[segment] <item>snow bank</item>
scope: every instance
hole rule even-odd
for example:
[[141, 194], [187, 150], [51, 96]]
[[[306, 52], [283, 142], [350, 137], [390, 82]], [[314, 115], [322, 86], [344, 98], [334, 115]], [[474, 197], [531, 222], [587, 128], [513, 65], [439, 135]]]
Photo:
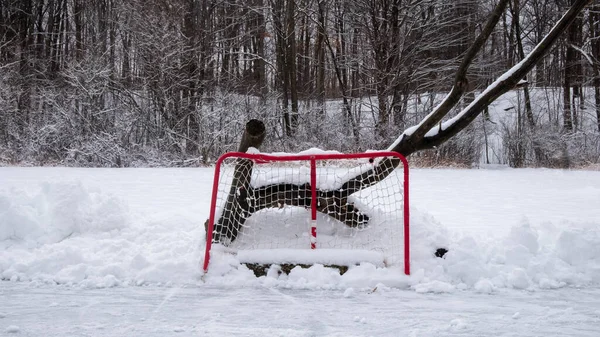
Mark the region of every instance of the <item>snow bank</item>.
[[[412, 210], [412, 274], [409, 278], [403, 274], [401, 266], [382, 268], [371, 261], [352, 267], [344, 276], [319, 264], [307, 269], [296, 268], [288, 275], [274, 272], [255, 280], [251, 272], [238, 262], [246, 256], [238, 258], [230, 254], [215, 257], [207, 276], [207, 282], [213, 284], [229, 283], [238, 284], [261, 283], [273, 286], [309, 288], [366, 288], [379, 286], [409, 288], [421, 293], [443, 293], [461, 290], [471, 290], [482, 293], [492, 293], [500, 289], [516, 289], [523, 290], [550, 289], [572, 286], [580, 287], [600, 284], [600, 235], [596, 228], [598, 224], [575, 224], [563, 223], [558, 226], [548, 222], [539, 227], [532, 227], [527, 219], [512, 227], [509, 234], [501, 240], [476, 238], [466, 235], [457, 235], [448, 239], [448, 233], [433, 218], [417, 210]], [[442, 259], [433, 255], [436, 247], [446, 247], [450, 250]], [[275, 254], [273, 261], [277, 262], [279, 255]]]
[[466, 289], [473, 289], [479, 292], [488, 293], [501, 288], [524, 289], [547, 289], [568, 286], [581, 286], [598, 285], [600, 281], [600, 237], [595, 225], [589, 223], [589, 229], [581, 229], [586, 224], [572, 224], [564, 223], [559, 226], [548, 223], [536, 228], [530, 225], [529, 221], [525, 219], [521, 223], [512, 227], [508, 236], [501, 240], [478, 239], [468, 236], [459, 237], [451, 241], [448, 252], [444, 258], [426, 262], [422, 265], [423, 271], [423, 281], [435, 280], [445, 282]]
[[35, 191], [29, 191], [13, 188], [9, 190], [0, 191], [0, 241], [11, 239], [33, 243], [34, 245], [59, 242], [71, 236], [91, 232], [105, 232], [125, 227], [128, 222], [126, 206], [113, 196], [103, 194], [96, 190], [88, 190], [81, 183], [73, 182], [71, 183], [43, 183]]
[[198, 278], [199, 243], [203, 234], [199, 223], [189, 221], [190, 216], [166, 215], [159, 212], [149, 215], [130, 212], [126, 202], [97, 188], [88, 188], [80, 182], [46, 182], [34, 189], [12, 189], [0, 191], [0, 280], [31, 282], [35, 284], [62, 284], [89, 287], [110, 287], [124, 285], [162, 284], [183, 282], [188, 284]]

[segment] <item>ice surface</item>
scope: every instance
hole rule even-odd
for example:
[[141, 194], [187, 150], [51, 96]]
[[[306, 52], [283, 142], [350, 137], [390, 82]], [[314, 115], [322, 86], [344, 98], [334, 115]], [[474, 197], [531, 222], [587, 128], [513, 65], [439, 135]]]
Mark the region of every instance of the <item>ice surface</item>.
[[9, 325], [19, 326], [20, 331], [13, 336], [135, 336], [153, 337], [176, 336], [207, 336], [211, 337], [234, 336], [254, 337], [275, 336], [295, 337], [324, 336], [484, 336], [579, 336], [598, 337], [600, 322], [600, 310], [597, 299], [598, 292], [588, 288], [530, 292], [513, 290], [496, 292], [490, 295], [457, 290], [451, 293], [419, 293], [380, 286], [368, 289], [354, 288], [352, 296], [344, 297], [348, 288], [337, 290], [302, 290], [271, 286], [208, 286], [179, 288], [171, 287], [121, 287], [106, 289], [81, 289], [74, 287], [35, 287], [19, 282], [4, 286], [5, 292], [0, 295], [3, 307], [10, 308], [10, 318], [0, 320], [0, 336]]

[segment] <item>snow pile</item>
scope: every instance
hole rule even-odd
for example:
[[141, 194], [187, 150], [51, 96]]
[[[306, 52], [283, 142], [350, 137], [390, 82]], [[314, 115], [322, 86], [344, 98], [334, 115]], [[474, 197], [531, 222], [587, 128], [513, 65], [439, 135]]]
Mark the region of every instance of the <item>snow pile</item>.
[[[403, 274], [402, 266], [383, 268], [375, 263], [366, 262], [353, 267], [344, 275], [318, 264], [306, 269], [297, 267], [288, 275], [277, 273], [277, 266], [265, 276], [255, 280], [252, 272], [238, 262], [246, 257], [237, 258], [231, 254], [217, 253], [213, 258], [206, 280], [211, 284], [245, 284], [260, 283], [272, 286], [304, 288], [342, 289], [352, 287], [360, 289], [379, 286], [388, 287], [410, 288], [419, 293], [444, 293], [465, 290], [471, 290], [481, 293], [492, 293], [501, 289], [533, 290], [538, 289], [552, 289], [570, 286], [588, 286], [600, 284], [600, 236], [593, 223], [586, 229], [581, 229], [582, 224], [572, 225], [564, 223], [560, 228], [549, 223], [540, 228], [533, 228], [526, 219], [513, 227], [503, 240], [478, 239], [467, 235], [458, 235], [448, 240], [447, 233], [439, 223], [426, 214], [412, 210], [412, 274], [409, 278]], [[434, 257], [435, 247], [447, 247], [450, 251], [442, 258]], [[261, 258], [270, 258], [266, 252]], [[271, 258], [277, 262], [277, 256]]]
[[[508, 236], [502, 240], [477, 240], [469, 236], [464, 236], [452, 241], [449, 247], [449, 251], [443, 259], [438, 259], [432, 264], [423, 264], [423, 283], [432, 280], [439, 281], [454, 285], [460, 289], [473, 289], [478, 292], [489, 293], [501, 288], [524, 289], [548, 289], [569, 286], [584, 286], [600, 284], [600, 237], [595, 227], [598, 225], [590, 225], [590, 229], [581, 229], [582, 225], [578, 224], [577, 228], [571, 228], [568, 223], [558, 228], [549, 223], [540, 228], [533, 228], [526, 219], [519, 225], [512, 227]], [[430, 291], [437, 291], [435, 285]]]
[[164, 284], [172, 282], [190, 283], [198, 278], [199, 243], [203, 234], [199, 223], [190, 221], [191, 215], [184, 216], [156, 213], [147, 216], [130, 212], [126, 202], [96, 188], [87, 188], [80, 182], [54, 182], [43, 184], [32, 191], [14, 188], [1, 192], [0, 198], [0, 279], [25, 282], [76, 285], [87, 287], [110, 287], [123, 285]]
[[71, 183], [44, 183], [32, 192], [14, 188], [0, 192], [0, 241], [10, 239], [29, 242], [36, 244], [55, 243], [77, 234], [92, 232], [105, 232], [125, 227], [129, 220], [126, 206], [114, 197], [105, 195], [96, 190], [88, 190], [81, 183], [73, 182]]

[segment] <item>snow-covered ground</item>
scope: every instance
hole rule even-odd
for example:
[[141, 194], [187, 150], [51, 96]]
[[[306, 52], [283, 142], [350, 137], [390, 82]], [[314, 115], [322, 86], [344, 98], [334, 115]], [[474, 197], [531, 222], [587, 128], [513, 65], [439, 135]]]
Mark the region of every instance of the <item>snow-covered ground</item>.
[[[203, 282], [200, 266], [203, 258], [204, 221], [207, 217], [212, 183], [212, 169], [119, 169], [0, 168], [0, 279], [0, 335], [47, 336], [226, 336], [436, 336], [453, 335], [486, 336], [497, 335], [520, 336], [560, 335], [565, 336], [599, 336], [600, 328], [600, 172], [494, 168], [476, 170], [418, 169], [411, 171], [412, 236], [413, 244], [412, 276], [403, 276], [401, 268], [379, 268], [366, 262], [343, 275], [318, 265], [305, 269], [295, 269], [288, 275], [273, 273], [259, 279], [232, 257], [216, 258]], [[444, 259], [435, 258], [431, 249], [439, 244], [451, 249]]]

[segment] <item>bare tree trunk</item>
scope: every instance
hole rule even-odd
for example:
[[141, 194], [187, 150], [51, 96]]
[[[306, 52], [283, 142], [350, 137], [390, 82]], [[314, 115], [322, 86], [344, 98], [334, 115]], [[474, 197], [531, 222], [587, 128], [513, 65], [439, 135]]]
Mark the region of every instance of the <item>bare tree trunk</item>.
[[565, 62], [568, 64], [565, 67], [564, 75], [563, 88], [563, 129], [568, 132], [571, 132], [573, 129], [573, 125], [571, 108], [571, 92], [570, 94], [571, 86], [571, 76], [569, 64], [571, 59], [570, 56], [572, 48], [567, 47]]
[[[523, 49], [522, 36], [520, 21], [520, 0], [514, 0], [512, 10], [512, 14], [514, 22], [519, 59], [522, 60], [526, 57]], [[529, 88], [529, 84], [525, 83], [522, 87], [524, 96], [525, 111], [525, 115], [528, 123], [530, 134], [535, 137], [536, 127], [532, 108]], [[533, 142], [533, 149], [537, 164], [540, 164], [543, 157], [538, 141], [534, 137]], [[518, 144], [521, 144], [520, 139]]]
[[[514, 0], [512, 11], [513, 11], [512, 16], [514, 21], [516, 38], [518, 51], [520, 60], [525, 59], [525, 54], [523, 48], [522, 39], [522, 35], [520, 23], [520, 0]], [[529, 88], [528, 83], [523, 86], [525, 109], [526, 117], [530, 128], [532, 131], [535, 127], [535, 123], [531, 103]]]
[[[316, 93], [317, 99], [320, 105], [319, 110], [321, 117], [324, 118], [325, 114], [325, 50], [324, 43], [326, 31], [325, 25], [326, 13], [322, 10], [318, 10], [318, 25], [315, 45], [316, 75]], [[320, 0], [318, 4], [319, 8], [322, 8], [322, 0]]]
[[[238, 159], [233, 175], [232, 183], [223, 212], [215, 223], [212, 235], [212, 240], [216, 242], [221, 242], [225, 243], [230, 242], [236, 239], [240, 228], [250, 214], [248, 210], [247, 191], [251, 189], [250, 183], [250, 179], [252, 175], [253, 163], [251, 160], [243, 159]], [[259, 148], [264, 140], [266, 134], [263, 122], [256, 120], [251, 120], [246, 124], [246, 128], [239, 145], [238, 152], [246, 152], [250, 147]], [[205, 227], [208, 228], [208, 219], [205, 223]]]
[[[338, 61], [339, 57], [334, 50], [328, 34], [326, 32], [324, 36], [324, 41], [329, 51], [335, 73], [340, 89], [342, 96], [343, 108], [344, 108], [346, 117], [350, 124], [352, 134], [354, 138], [355, 145], [358, 147], [360, 140], [360, 135], [357, 123], [352, 113], [352, 108], [349, 99], [350, 98], [345, 71], [345, 67], [341, 66]], [[324, 16], [325, 14], [324, 4], [320, 2], [319, 7], [320, 15]], [[342, 39], [340, 48], [342, 58], [345, 51], [345, 44]], [[339, 33], [343, 29], [343, 25], [338, 18], [338, 23], [337, 27]]]
[[273, 20], [273, 24], [276, 36], [276, 49], [277, 77], [278, 86], [280, 87], [282, 98], [283, 121], [284, 131], [287, 136], [291, 136], [293, 133], [291, 118], [289, 108], [289, 75], [290, 73], [287, 68], [288, 57], [287, 56], [287, 39], [286, 35], [287, 31], [283, 25], [284, 14], [283, 1], [275, 0], [271, 0], [271, 4]]
[[32, 90], [31, 75], [33, 71], [33, 67], [31, 46], [33, 41], [33, 21], [33, 6], [31, 0], [23, 0], [19, 9], [18, 17], [19, 27], [20, 58], [19, 67], [19, 73], [22, 79], [21, 84], [21, 92], [18, 97], [17, 104], [17, 109], [20, 115], [18, 118], [18, 125], [22, 131], [29, 122], [30, 115]]
[[595, 101], [595, 106], [598, 130], [600, 133], [600, 65], [599, 67], [600, 59], [600, 33], [598, 25], [600, 18], [600, 5], [594, 4], [591, 8], [589, 14], [589, 23], [591, 46], [591, 50], [593, 61], [592, 67], [593, 69], [593, 81]]
[[255, 15], [255, 30], [256, 28], [255, 37], [255, 52], [257, 56], [253, 63], [253, 72], [255, 80], [255, 85], [259, 86], [258, 91], [261, 104], [265, 104], [268, 91], [265, 61], [265, 44], [264, 40], [266, 36], [265, 18], [263, 12], [263, 0], [258, 0], [256, 4], [255, 3], [257, 13]]
[[287, 0], [287, 7], [286, 22], [287, 26], [286, 41], [286, 70], [289, 73], [287, 77], [289, 82], [291, 105], [290, 132], [287, 136], [292, 136], [295, 132], [298, 125], [298, 114], [299, 110], [298, 101], [297, 75], [296, 58], [296, 38], [295, 29], [295, 0]]
[[[578, 32], [581, 28], [580, 19], [577, 17], [569, 27], [566, 42], [565, 62], [563, 88], [563, 128], [568, 132], [570, 132], [577, 129], [578, 120], [577, 113], [577, 105], [571, 102], [571, 88], [573, 88], [573, 100], [577, 97], [579, 97], [579, 93], [577, 85], [578, 76], [580, 65], [578, 62], [578, 54], [574, 47], [577, 45], [579, 39], [578, 36]], [[571, 0], [571, 5], [575, 4], [576, 0]]]
[[84, 53], [84, 47], [83, 32], [84, 28], [83, 15], [84, 15], [83, 10], [83, 0], [74, 0], [73, 9], [74, 20], [75, 28], [75, 51], [76, 55], [75, 59], [78, 61], [82, 60]]

